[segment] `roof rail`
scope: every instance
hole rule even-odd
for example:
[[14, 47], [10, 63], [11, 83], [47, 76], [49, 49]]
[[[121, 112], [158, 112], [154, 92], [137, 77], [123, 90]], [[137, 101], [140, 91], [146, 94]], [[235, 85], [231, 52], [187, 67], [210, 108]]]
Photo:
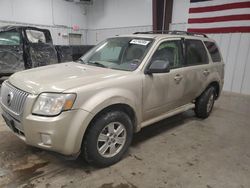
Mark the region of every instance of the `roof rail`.
[[141, 32], [136, 32], [132, 34], [170, 34], [179, 35], [183, 35], [198, 36], [202, 36], [208, 38], [206, 34], [201, 33], [189, 32], [185, 31], [171, 30], [173, 31], [169, 30], [155, 30], [151, 31]]

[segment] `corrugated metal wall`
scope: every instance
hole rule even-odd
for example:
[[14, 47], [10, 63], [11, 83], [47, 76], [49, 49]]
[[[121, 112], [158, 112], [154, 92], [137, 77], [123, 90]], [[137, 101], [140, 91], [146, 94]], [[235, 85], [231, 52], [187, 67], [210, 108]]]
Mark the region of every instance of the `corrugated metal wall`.
[[212, 34], [208, 36], [210, 37], [216, 40], [216, 41], [220, 47], [223, 58], [225, 62], [225, 80], [224, 89], [225, 91], [229, 91], [246, 94], [250, 94], [250, 33], [231, 33], [227, 34]]

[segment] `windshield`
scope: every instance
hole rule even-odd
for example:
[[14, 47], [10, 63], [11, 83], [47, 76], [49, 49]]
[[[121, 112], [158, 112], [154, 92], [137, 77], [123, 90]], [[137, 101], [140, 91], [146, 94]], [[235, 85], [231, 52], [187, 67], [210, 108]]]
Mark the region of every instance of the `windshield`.
[[143, 59], [150, 47], [153, 41], [152, 39], [142, 38], [119, 37], [115, 38], [111, 38], [104, 41], [99, 44], [91, 50], [87, 54], [80, 58], [79, 62], [85, 64], [107, 68], [114, 69], [129, 71], [135, 70], [141, 63]]
[[21, 39], [20, 34], [18, 32], [14, 31], [8, 31], [4, 32], [0, 32], [0, 45], [20, 45]]

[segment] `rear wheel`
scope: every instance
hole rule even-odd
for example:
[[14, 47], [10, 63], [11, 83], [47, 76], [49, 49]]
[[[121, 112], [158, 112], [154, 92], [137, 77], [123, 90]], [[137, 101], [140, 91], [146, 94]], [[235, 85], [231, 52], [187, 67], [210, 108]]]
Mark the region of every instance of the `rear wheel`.
[[195, 112], [197, 117], [202, 118], [207, 118], [210, 114], [213, 108], [215, 99], [216, 98], [215, 89], [214, 87], [210, 87], [204, 91], [197, 99], [195, 105]]
[[84, 141], [83, 144], [84, 158], [85, 156], [86, 161], [94, 165], [102, 167], [109, 166], [119, 161], [127, 150], [131, 142], [133, 133], [132, 123], [130, 119], [126, 113], [119, 111], [111, 111], [102, 114], [98, 116], [90, 126]]

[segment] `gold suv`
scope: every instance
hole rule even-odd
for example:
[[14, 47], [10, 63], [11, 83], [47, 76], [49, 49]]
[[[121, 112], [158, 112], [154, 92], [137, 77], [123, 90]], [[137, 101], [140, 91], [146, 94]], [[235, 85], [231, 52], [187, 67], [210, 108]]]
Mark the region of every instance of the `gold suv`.
[[105, 40], [93, 48], [76, 62], [72, 62], [46, 66], [16, 73], [2, 84], [0, 103], [2, 110], [2, 115], [10, 129], [27, 144], [48, 150], [52, 150], [65, 155], [76, 156], [81, 153], [88, 162], [100, 166], [109, 166], [120, 160], [130, 145], [134, 132], [138, 132], [142, 128], [151, 124], [189, 109], [193, 109], [198, 117], [207, 118], [212, 110], [214, 102], [218, 97], [223, 86], [224, 74], [224, 64], [215, 41], [202, 34], [198, 34], [176, 31], [159, 34], [152, 32], [136, 33], [131, 35], [119, 36]]

